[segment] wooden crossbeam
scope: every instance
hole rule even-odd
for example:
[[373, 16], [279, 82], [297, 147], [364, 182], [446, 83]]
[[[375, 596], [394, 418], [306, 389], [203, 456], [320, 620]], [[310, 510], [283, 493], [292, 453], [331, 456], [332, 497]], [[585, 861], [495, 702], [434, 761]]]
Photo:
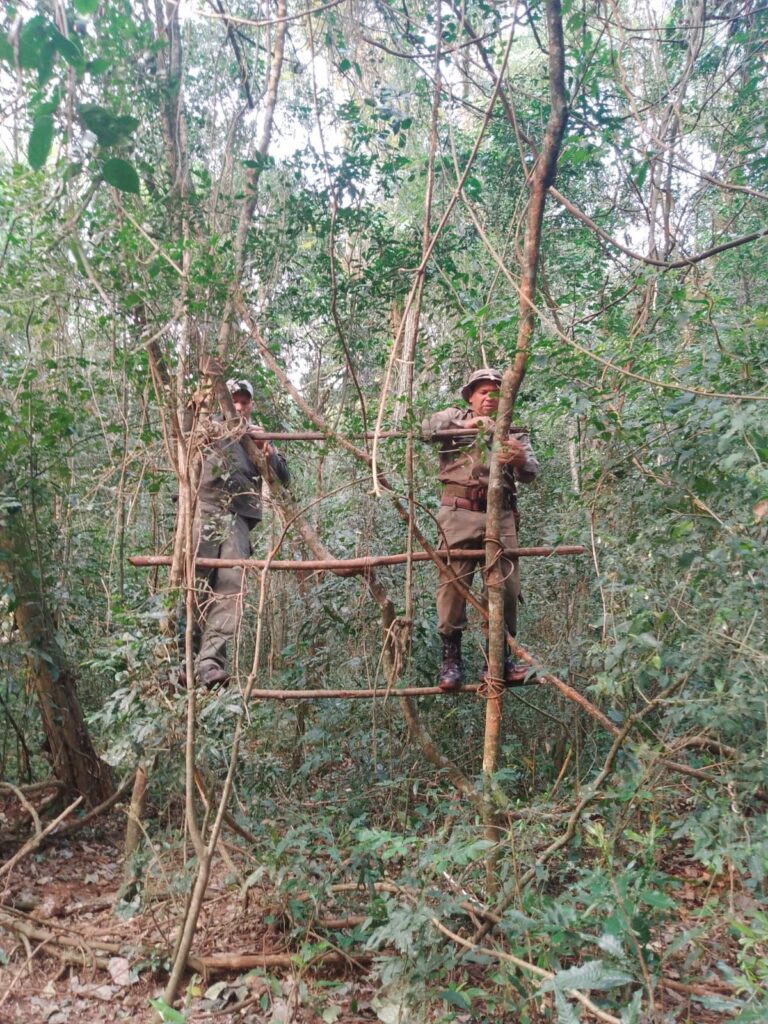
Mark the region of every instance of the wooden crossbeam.
[[250, 691], [250, 698], [285, 701], [290, 700], [307, 700], [336, 698], [353, 699], [364, 699], [394, 697], [450, 696], [477, 693], [482, 687], [478, 684], [468, 684], [457, 690], [445, 692], [435, 686], [394, 688], [388, 691], [384, 688], [372, 689], [352, 689], [330, 690], [321, 689], [305, 690], [285, 690], [255, 689]]
[[[281, 441], [334, 441], [334, 436], [318, 431], [291, 431], [277, 432], [259, 430], [259, 437], [266, 440]], [[464, 437], [472, 437], [479, 433], [478, 428], [454, 428], [436, 432], [432, 434], [430, 440], [440, 440]], [[409, 437], [409, 432], [402, 430], [384, 430], [377, 433], [369, 432], [364, 435], [367, 440], [389, 438]], [[509, 428], [509, 434], [529, 434], [529, 428], [521, 426], [514, 426]], [[351, 435], [354, 440], [363, 440], [363, 434]], [[425, 440], [418, 432], [414, 432], [414, 437], [418, 440]]]
[[[294, 700], [336, 699], [383, 699], [389, 697], [457, 696], [479, 693], [484, 687], [480, 684], [466, 684], [455, 690], [445, 691], [436, 686], [394, 688], [388, 691], [382, 688], [374, 689], [336, 689], [288, 690], [252, 689], [248, 697], [256, 699], [267, 699], [283, 701]], [[505, 686], [504, 689], [517, 689], [524, 686], [541, 685], [540, 679], [534, 677], [529, 681], [511, 686]]]
[[[240, 567], [250, 570], [268, 569], [278, 571], [317, 571], [342, 569], [357, 572], [361, 572], [377, 566], [402, 564], [409, 561], [420, 562], [431, 560], [431, 556], [424, 552], [415, 552], [360, 557], [347, 559], [301, 560], [227, 559], [197, 557], [194, 563], [201, 568], [231, 568]], [[575, 555], [584, 554], [584, 546], [563, 546], [553, 547], [522, 547], [505, 549], [504, 555], [508, 557], [542, 557]], [[453, 560], [481, 560], [485, 558], [485, 551], [476, 549], [437, 550], [436, 555], [447, 562]], [[136, 567], [152, 567], [170, 565], [172, 561], [170, 556], [159, 555], [135, 556], [128, 557], [129, 563]]]

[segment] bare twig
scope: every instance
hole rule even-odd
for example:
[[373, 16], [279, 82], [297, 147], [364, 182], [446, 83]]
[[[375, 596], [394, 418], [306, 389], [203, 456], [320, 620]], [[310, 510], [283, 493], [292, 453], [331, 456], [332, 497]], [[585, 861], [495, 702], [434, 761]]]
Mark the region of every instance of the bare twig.
[[76, 798], [61, 814], [33, 836], [4, 864], [0, 868], [0, 878], [7, 874], [26, 856], [37, 848], [43, 839], [56, 829], [56, 827], [78, 807], [84, 799], [82, 795]]

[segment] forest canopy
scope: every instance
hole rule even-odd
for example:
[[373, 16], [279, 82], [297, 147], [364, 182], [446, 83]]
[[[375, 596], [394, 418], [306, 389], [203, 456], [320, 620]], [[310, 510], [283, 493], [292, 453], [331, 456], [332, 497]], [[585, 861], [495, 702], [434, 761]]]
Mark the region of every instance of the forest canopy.
[[[78, 799], [70, 824], [97, 807], [135, 825], [117, 904], [151, 916], [156, 877], [170, 873], [176, 938], [164, 947], [158, 1010], [167, 1019], [200, 942], [196, 916], [212, 878], [231, 872], [233, 890], [281, 907], [282, 949], [308, 967], [318, 952], [367, 953], [377, 1019], [661, 1022], [764, 1021], [766, 1001], [766, 613], [768, 230], [766, 10], [752, 1], [655, 0], [649, 3], [332, 0], [328, 3], [46, 0], [5, 4], [0, 39], [0, 262], [0, 704], [4, 849], [15, 850]], [[226, 377], [254, 384], [254, 418], [269, 433], [315, 433], [320, 439], [276, 441], [291, 467], [290, 489], [273, 480], [253, 556], [264, 561], [338, 560], [434, 549], [438, 458], [418, 433], [425, 415], [455, 405], [469, 372], [484, 365], [504, 372], [498, 427], [524, 426], [542, 465], [537, 481], [520, 492], [521, 546], [582, 545], [583, 555], [523, 558], [518, 648], [540, 683], [499, 695], [396, 697], [396, 690], [434, 687], [440, 658], [434, 597], [441, 571], [429, 558], [362, 572], [251, 571], [230, 686], [210, 695], [177, 683], [184, 652], [182, 606], [194, 583], [195, 456], [183, 419], [190, 403], [227, 415]], [[346, 884], [353, 927], [311, 931], [334, 886]], [[270, 700], [262, 691], [341, 691], [379, 689], [376, 699]], [[465, 657], [474, 681], [484, 664], [481, 610], [472, 608]], [[491, 576], [489, 668], [498, 675], [504, 632]], [[33, 814], [24, 793], [51, 779], [53, 798]], [[331, 1000], [312, 1019], [359, 1020]], [[2, 948], [12, 951], [14, 926], [0, 916]], [[158, 555], [171, 565], [137, 567], [128, 558]]]

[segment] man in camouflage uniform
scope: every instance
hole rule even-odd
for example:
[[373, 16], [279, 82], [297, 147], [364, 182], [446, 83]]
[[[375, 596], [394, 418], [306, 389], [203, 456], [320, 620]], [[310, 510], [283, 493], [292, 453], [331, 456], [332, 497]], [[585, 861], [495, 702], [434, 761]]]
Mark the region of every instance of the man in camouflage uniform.
[[[290, 477], [285, 458], [270, 442], [261, 437], [260, 428], [250, 422], [253, 409], [253, 387], [247, 380], [233, 379], [226, 382], [242, 425], [233, 431], [217, 419], [208, 420], [203, 447], [203, 461], [193, 528], [193, 538], [198, 558], [244, 559], [251, 556], [250, 532], [262, 519], [262, 478], [259, 470], [249, 458], [241, 442], [246, 434], [265, 453], [270, 477], [288, 485]], [[230, 679], [226, 667], [228, 644], [237, 634], [241, 618], [245, 588], [245, 571], [240, 567], [196, 570], [196, 588], [194, 608], [195, 677], [201, 685], [211, 687], [225, 683]], [[182, 670], [179, 681], [184, 682], [186, 673]]]
[[[424, 419], [421, 432], [426, 440], [440, 442], [438, 478], [442, 486], [441, 504], [437, 516], [441, 548], [484, 549], [492, 432], [498, 407], [501, 372], [486, 367], [473, 372], [460, 391], [469, 409], [448, 408]], [[460, 639], [467, 625], [465, 597], [451, 581], [443, 579], [437, 587], [438, 629], [442, 639], [443, 655], [438, 684], [442, 691], [458, 690], [464, 681]], [[498, 457], [503, 464], [503, 505], [500, 526], [500, 540], [504, 550], [517, 547], [516, 482], [529, 483], [536, 477], [540, 467], [526, 434], [508, 437]], [[504, 581], [504, 609], [506, 629], [513, 637], [516, 632], [517, 603], [520, 591], [518, 559], [502, 558], [501, 565]], [[475, 560], [451, 560], [450, 565], [465, 587], [471, 587], [476, 565]], [[522, 682], [527, 670], [507, 657], [505, 664], [505, 683]], [[462, 428], [478, 428], [478, 435], [440, 439], [435, 438], [435, 433]]]

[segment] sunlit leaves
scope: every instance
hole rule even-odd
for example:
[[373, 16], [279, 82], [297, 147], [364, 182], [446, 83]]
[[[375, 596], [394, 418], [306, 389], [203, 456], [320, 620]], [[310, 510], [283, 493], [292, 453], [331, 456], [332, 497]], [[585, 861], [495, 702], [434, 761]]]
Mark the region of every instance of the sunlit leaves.
[[95, 77], [103, 74], [109, 70], [112, 65], [110, 60], [106, 58], [98, 58], [88, 63], [87, 70], [90, 75]]

